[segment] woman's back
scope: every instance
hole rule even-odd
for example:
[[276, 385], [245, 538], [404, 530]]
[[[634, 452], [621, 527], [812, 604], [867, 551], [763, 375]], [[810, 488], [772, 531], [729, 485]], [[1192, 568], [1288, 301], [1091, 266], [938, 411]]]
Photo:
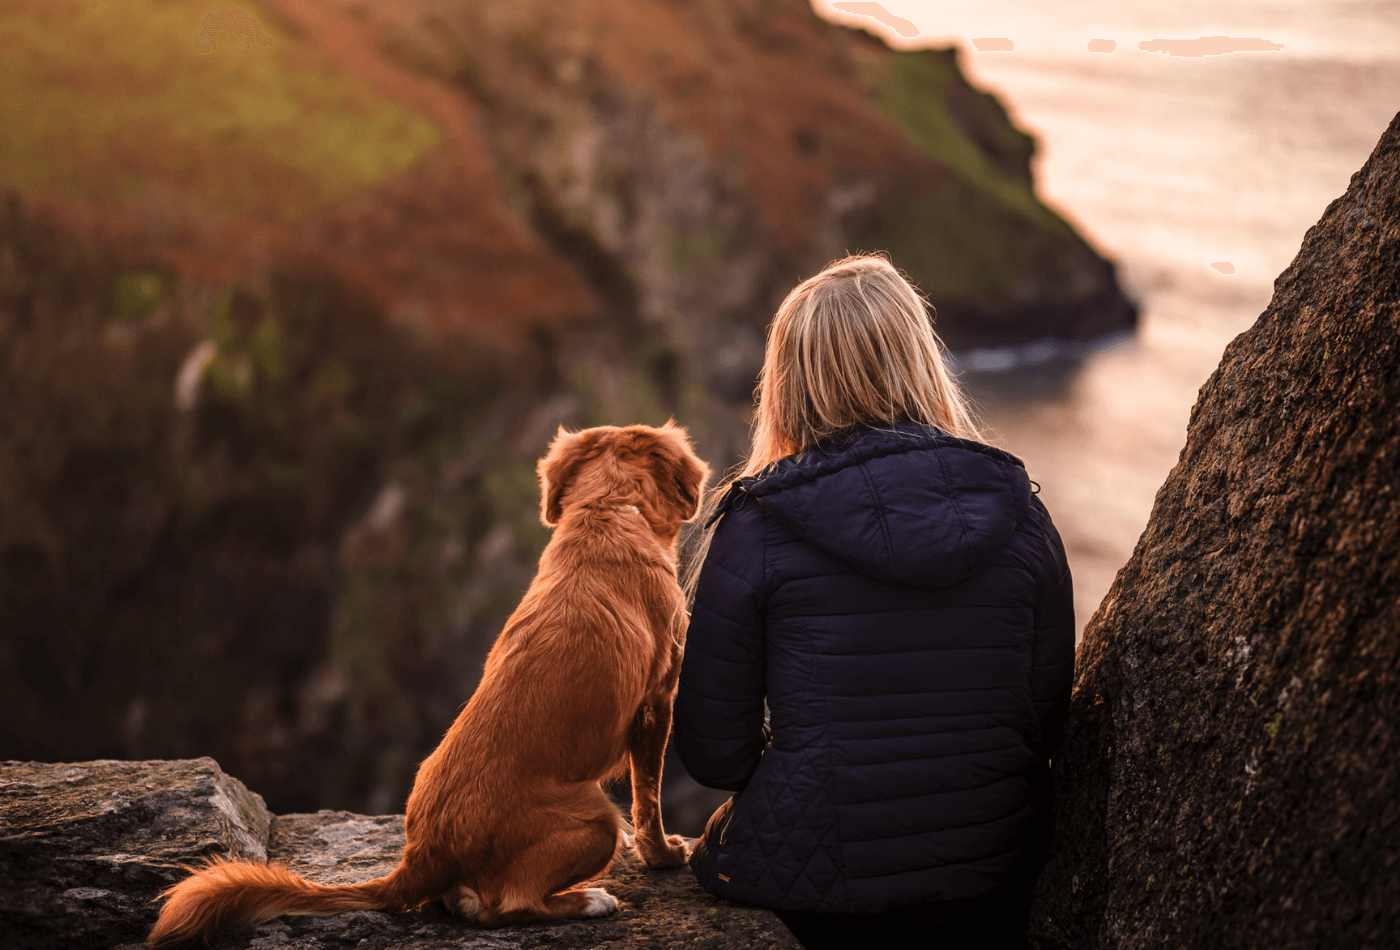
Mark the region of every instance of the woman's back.
[[[693, 863], [706, 889], [737, 900], [794, 910], [873, 911], [911, 902], [972, 898], [1008, 883], [1036, 861], [1049, 820], [1047, 759], [1055, 746], [1068, 699], [1074, 640], [1071, 590], [1061, 542], [1019, 461], [1002, 451], [913, 422], [841, 435], [740, 482], [726, 497], [698, 583], [676, 711], [676, 747], [690, 774], [706, 785], [741, 790], [729, 811], [716, 816]], [[771, 711], [771, 746], [764, 747], [764, 699]]]

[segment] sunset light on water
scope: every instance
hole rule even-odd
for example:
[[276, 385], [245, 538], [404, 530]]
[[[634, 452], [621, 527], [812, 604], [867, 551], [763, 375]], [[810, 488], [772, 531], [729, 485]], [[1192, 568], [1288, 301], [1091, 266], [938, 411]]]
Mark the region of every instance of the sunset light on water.
[[[1388, 1], [1319, 3], [1288, 0], [1231, 3], [1101, 2], [888, 2], [881, 5], [817, 1], [824, 14], [852, 26], [862, 22], [897, 48], [957, 45], [970, 79], [1001, 97], [1021, 126], [1037, 136], [1037, 192], [1115, 261], [1142, 308], [1138, 334], [1090, 357], [1077, 369], [1037, 369], [965, 376], [1000, 444], [1024, 458], [1058, 521], [1075, 571], [1077, 620], [1083, 628], [1138, 539], [1156, 491], [1183, 445], [1188, 411], [1230, 339], [1252, 324], [1269, 300], [1274, 279], [1291, 261], [1306, 230], [1342, 191], [1400, 104], [1400, 9]], [[1013, 42], [1014, 51], [982, 51], [989, 36]]]

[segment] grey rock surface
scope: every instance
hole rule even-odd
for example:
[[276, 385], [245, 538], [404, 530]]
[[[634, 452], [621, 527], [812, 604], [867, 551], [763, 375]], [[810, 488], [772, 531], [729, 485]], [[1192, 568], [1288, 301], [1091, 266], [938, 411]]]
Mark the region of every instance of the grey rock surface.
[[68, 764], [7, 762], [0, 766], [0, 947], [101, 947], [143, 937], [156, 916], [152, 898], [185, 875], [180, 865], [215, 855], [266, 861], [270, 817], [260, 797], [220, 770], [213, 759], [181, 761], [98, 761]]
[[[184, 876], [181, 866], [218, 854], [280, 863], [311, 880], [328, 884], [354, 883], [389, 873], [404, 847], [403, 816], [366, 817], [342, 811], [269, 817], [260, 800], [209, 759], [153, 762], [5, 763], [0, 784], [0, 948], [137, 948], [156, 918], [158, 892]], [[710, 950], [795, 950], [800, 946], [772, 912], [727, 903], [702, 892], [688, 868], [649, 872], [624, 848], [601, 884], [622, 902], [615, 918], [488, 930], [472, 927], [434, 903], [411, 915], [359, 912], [321, 918], [291, 917], [217, 935], [208, 945], [216, 950], [264, 948], [389, 950], [435, 950], [439, 948], [703, 948]]]
[[1159, 493], [1146, 531], [1085, 632], [1065, 748], [1056, 760], [1057, 842], [1032, 915], [1034, 944], [1044, 948], [1179, 948], [1394, 947], [1400, 944], [1400, 418], [1400, 119], [1397, 115], [1364, 167], [1306, 236], [1295, 262], [1276, 280], [1273, 300], [1254, 326], [1231, 343], [1192, 412], [1186, 447]]

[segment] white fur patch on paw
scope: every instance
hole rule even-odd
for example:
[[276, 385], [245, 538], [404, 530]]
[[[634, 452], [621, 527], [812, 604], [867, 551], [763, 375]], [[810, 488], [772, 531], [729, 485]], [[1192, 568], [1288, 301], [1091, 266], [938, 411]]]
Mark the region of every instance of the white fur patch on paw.
[[469, 920], [477, 920], [483, 908], [478, 894], [473, 890], [463, 885], [457, 885], [452, 895], [455, 901], [455, 906], [451, 909], [455, 909], [456, 913]]
[[607, 916], [616, 912], [618, 907], [618, 900], [601, 888], [589, 888], [582, 891], [587, 898], [583, 912], [584, 916], [593, 917]]

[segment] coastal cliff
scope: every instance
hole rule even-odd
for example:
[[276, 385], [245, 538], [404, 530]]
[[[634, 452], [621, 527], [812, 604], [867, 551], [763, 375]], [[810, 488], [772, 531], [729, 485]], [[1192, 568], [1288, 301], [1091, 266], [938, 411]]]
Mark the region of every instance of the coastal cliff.
[[[534, 463], [558, 425], [680, 421], [717, 471], [742, 451], [766, 322], [789, 287], [847, 249], [886, 249], [933, 297], [939, 330], [957, 347], [1087, 338], [1132, 327], [1134, 316], [1108, 264], [1033, 194], [1030, 141], [993, 98], [967, 85], [952, 50], [896, 54], [869, 36], [819, 20], [803, 0], [341, 3], [324, 0], [206, 3], [54, 1], [0, 12], [8, 50], [0, 69], [0, 513], [0, 756], [51, 760], [215, 756], [285, 813], [327, 806], [379, 814], [401, 807], [415, 768], [474, 688], [486, 651], [529, 580], [547, 535], [538, 522]], [[693, 834], [708, 811], [705, 798], [681, 821]]]
[[1400, 119], [1398, 114], [1366, 163], [1307, 235], [1258, 322], [1231, 343], [1192, 411], [1186, 447], [1161, 490], [1139, 545], [1085, 631], [1065, 747], [1056, 760], [1057, 825], [1054, 856], [1039, 884], [1032, 920], [1035, 947], [1085, 950], [1124, 948], [1389, 947], [1400, 930], [1400, 699], [1400, 179]]

